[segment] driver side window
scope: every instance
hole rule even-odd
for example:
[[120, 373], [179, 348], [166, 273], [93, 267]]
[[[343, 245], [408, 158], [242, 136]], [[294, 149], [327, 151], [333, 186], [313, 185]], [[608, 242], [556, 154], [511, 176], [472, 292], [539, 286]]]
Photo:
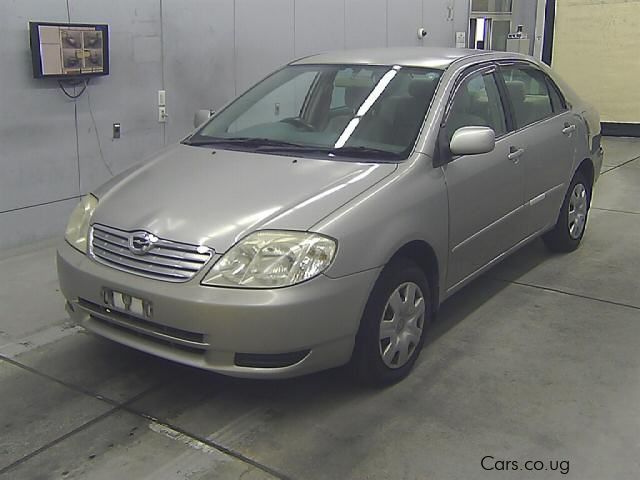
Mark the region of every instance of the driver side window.
[[478, 73], [467, 78], [458, 87], [445, 124], [448, 143], [457, 129], [468, 126], [483, 126], [493, 128], [497, 137], [505, 134], [507, 130], [503, 106], [495, 78], [494, 73]]

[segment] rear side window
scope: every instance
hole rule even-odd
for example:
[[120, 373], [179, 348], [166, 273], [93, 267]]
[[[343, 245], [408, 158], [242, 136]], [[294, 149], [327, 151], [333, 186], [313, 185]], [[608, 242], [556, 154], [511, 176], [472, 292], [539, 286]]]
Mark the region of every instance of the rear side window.
[[501, 69], [502, 73], [507, 89], [507, 93], [510, 99], [517, 127], [521, 128], [551, 116], [554, 111], [552, 97], [548, 87], [546, 76], [542, 71], [532, 68], [516, 66], [506, 66]]

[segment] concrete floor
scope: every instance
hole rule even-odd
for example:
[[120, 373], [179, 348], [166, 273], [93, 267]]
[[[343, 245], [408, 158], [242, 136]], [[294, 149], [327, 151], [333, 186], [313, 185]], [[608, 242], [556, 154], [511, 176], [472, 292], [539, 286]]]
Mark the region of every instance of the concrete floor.
[[[446, 302], [413, 374], [406, 381], [380, 392], [355, 388], [341, 369], [289, 381], [269, 382], [235, 380], [179, 366], [88, 335], [67, 322], [55, 277], [54, 246], [51, 242], [3, 253], [0, 259], [0, 479], [174, 479], [445, 479], [520, 478], [640, 479], [640, 192], [640, 140], [606, 138], [606, 166], [596, 189], [585, 241], [579, 250], [569, 255], [550, 255], [537, 240]], [[484, 470], [480, 462], [484, 456], [487, 467], [499, 460], [569, 462], [569, 473]]]

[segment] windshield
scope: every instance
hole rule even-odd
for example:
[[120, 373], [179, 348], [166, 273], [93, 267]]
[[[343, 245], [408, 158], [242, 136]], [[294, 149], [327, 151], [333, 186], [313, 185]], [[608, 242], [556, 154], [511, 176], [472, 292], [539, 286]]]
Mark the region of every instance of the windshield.
[[215, 116], [184, 143], [272, 153], [290, 153], [298, 155], [380, 159], [404, 159], [411, 152], [441, 75], [442, 70], [394, 66], [345, 65], [292, 65], [279, 70], [252, 88]]

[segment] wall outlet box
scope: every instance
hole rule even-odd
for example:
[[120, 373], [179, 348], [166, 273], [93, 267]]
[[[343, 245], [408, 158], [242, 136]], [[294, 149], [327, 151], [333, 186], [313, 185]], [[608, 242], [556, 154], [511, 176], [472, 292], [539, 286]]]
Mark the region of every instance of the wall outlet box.
[[158, 109], [158, 122], [162, 123], [166, 123], [168, 115], [165, 106], [159, 106]]

